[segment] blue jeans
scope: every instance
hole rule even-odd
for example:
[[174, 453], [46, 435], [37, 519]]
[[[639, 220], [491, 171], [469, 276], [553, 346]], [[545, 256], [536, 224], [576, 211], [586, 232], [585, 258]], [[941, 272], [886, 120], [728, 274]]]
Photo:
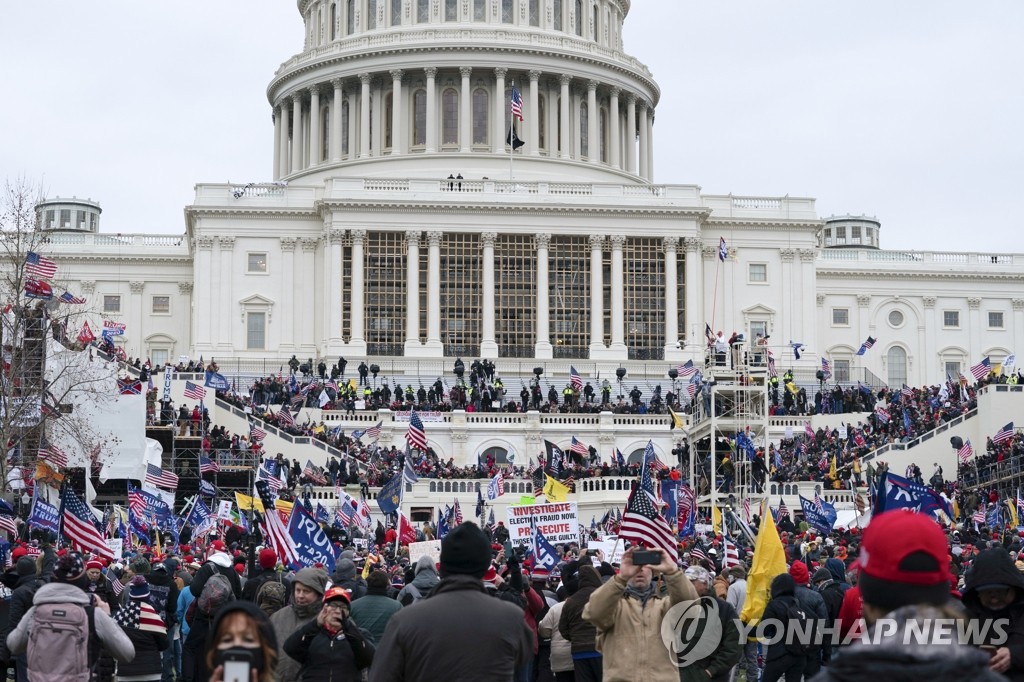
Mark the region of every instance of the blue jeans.
[[181, 680], [181, 639], [176, 639], [171, 641], [167, 649], [164, 650], [161, 655], [162, 665], [162, 671], [161, 682], [172, 682], [176, 679]]

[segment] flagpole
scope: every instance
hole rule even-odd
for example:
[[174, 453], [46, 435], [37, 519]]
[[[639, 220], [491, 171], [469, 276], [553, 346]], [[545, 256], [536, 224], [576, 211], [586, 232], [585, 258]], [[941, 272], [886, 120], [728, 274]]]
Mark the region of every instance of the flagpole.
[[[511, 109], [510, 107], [509, 112], [510, 123], [508, 139], [510, 151], [510, 170], [509, 183], [513, 182], [513, 170], [514, 148], [514, 136], [513, 138], [515, 116], [511, 113]], [[514, 91], [515, 87], [513, 79], [511, 82], [511, 90]], [[511, 107], [511, 102], [509, 106]]]

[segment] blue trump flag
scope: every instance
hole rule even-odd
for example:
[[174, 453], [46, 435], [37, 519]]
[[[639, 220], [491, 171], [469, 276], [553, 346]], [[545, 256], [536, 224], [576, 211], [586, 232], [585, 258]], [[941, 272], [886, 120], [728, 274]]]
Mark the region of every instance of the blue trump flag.
[[288, 531], [294, 541], [298, 561], [291, 564], [290, 568], [294, 570], [321, 564], [330, 576], [334, 571], [336, 560], [335, 549], [320, 525], [305, 509], [302, 504], [294, 504], [288, 526]]
[[945, 513], [949, 518], [953, 518], [952, 505], [933, 490], [922, 485], [917, 484], [903, 477], [889, 473], [886, 478], [882, 489], [878, 491], [874, 515], [895, 509], [908, 509], [912, 511], [934, 515], [938, 511]]
[[535, 561], [537, 566], [541, 566], [549, 570], [553, 569], [558, 561], [558, 555], [556, 550], [542, 533], [538, 529], [535, 523], [533, 526], [533, 540]]
[[218, 373], [208, 369], [205, 374], [205, 379], [204, 386], [212, 388], [216, 391], [226, 391], [230, 390], [230, 384], [225, 377]]
[[39, 498], [37, 491], [33, 498], [33, 503], [31, 512], [27, 522], [30, 528], [43, 528], [57, 534], [59, 525], [59, 511], [57, 507], [46, 502]]
[[661, 499], [668, 505], [662, 509], [662, 514], [670, 527], [676, 527], [678, 515], [677, 496], [677, 490], [681, 482], [669, 479], [660, 480], [660, 489]]
[[330, 515], [327, 510], [322, 504], [318, 502], [316, 506], [315, 518], [317, 522], [322, 523], [326, 523], [330, 522]]
[[831, 532], [837, 519], [837, 514], [833, 505], [823, 500], [819, 500], [820, 508], [816, 506], [814, 502], [803, 497], [799, 496], [805, 519], [811, 526], [823, 534], [827, 534]]
[[384, 514], [393, 514], [399, 508], [401, 500], [402, 486], [403, 477], [400, 473], [396, 475], [380, 489], [377, 499], [378, 505]]
[[446, 508], [445, 510], [439, 510], [439, 515], [437, 525], [437, 530], [436, 534], [438, 539], [443, 539], [449, 532], [449, 525], [448, 518], [450, 510]]

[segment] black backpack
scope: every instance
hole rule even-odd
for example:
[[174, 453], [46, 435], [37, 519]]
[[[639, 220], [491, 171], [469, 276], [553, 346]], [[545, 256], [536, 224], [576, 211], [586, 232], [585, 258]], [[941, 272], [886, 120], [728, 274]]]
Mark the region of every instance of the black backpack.
[[789, 604], [786, 611], [787, 627], [785, 647], [788, 652], [798, 656], [805, 656], [812, 648], [811, 642], [804, 639], [808, 637], [813, 641], [813, 630], [810, 626], [811, 620], [795, 596]]

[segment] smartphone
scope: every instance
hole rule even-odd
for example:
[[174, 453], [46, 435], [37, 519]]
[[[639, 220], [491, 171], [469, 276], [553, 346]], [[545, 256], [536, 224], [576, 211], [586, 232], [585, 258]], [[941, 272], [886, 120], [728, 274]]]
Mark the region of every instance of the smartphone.
[[637, 566], [644, 565], [656, 565], [661, 563], [661, 556], [660, 552], [647, 550], [639, 550], [632, 553], [632, 563]]
[[224, 656], [223, 663], [224, 667], [223, 682], [251, 682], [251, 675], [252, 657], [248, 652], [238, 651], [228, 651]]

